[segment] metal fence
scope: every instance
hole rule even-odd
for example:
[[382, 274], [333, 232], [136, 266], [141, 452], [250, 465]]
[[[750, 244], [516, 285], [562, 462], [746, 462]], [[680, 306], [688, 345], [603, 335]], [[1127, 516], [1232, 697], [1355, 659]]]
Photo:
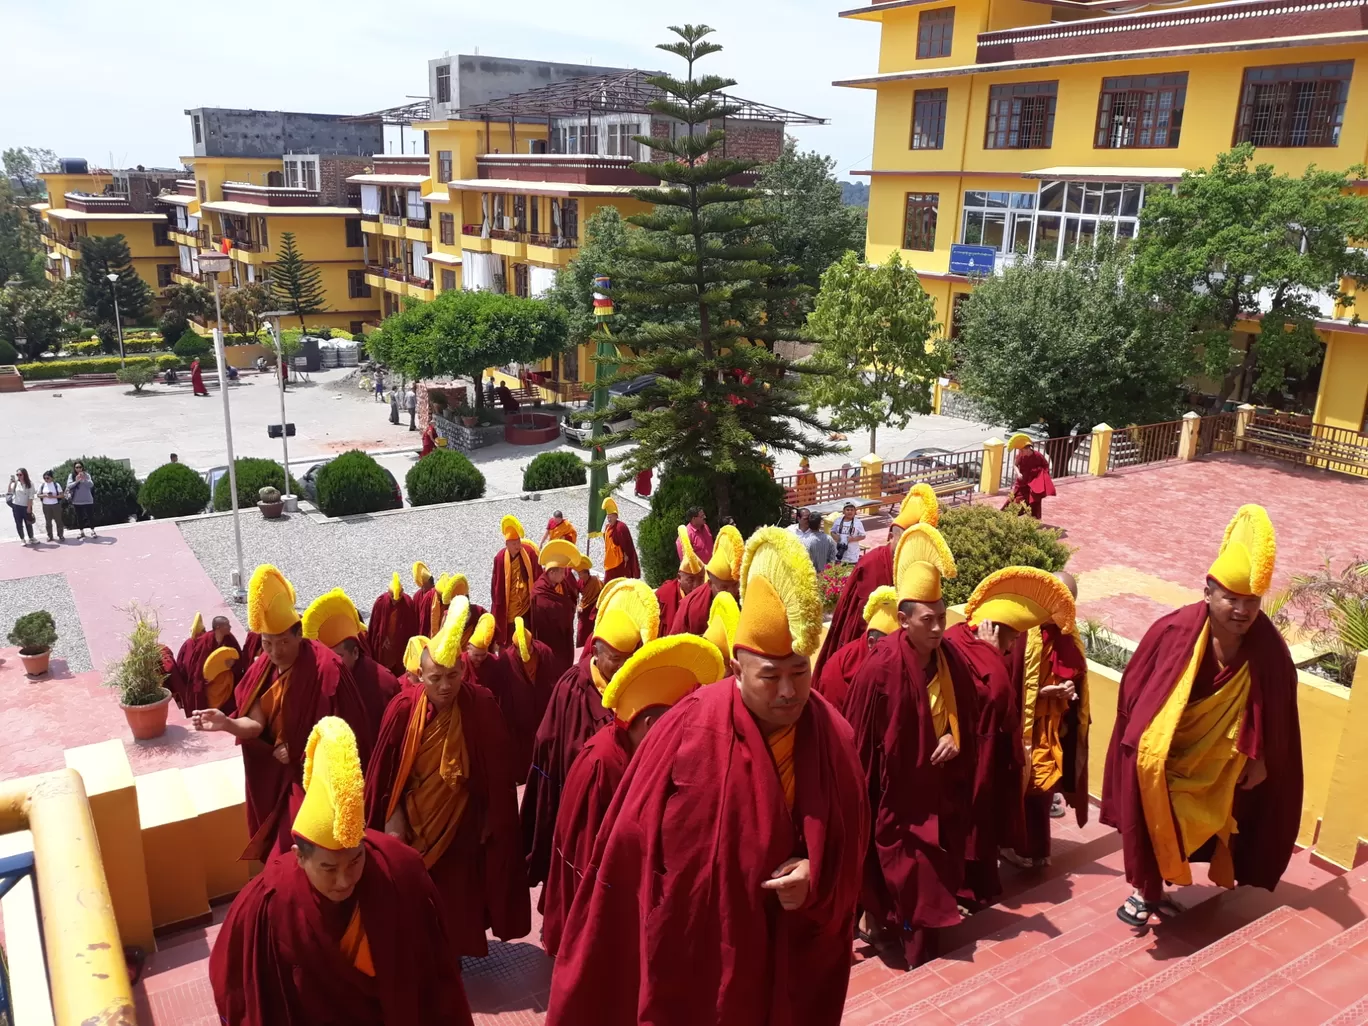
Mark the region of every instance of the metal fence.
[[1114, 432], [1107, 467], [1109, 472], [1117, 469], [1162, 462], [1177, 459], [1182, 431], [1182, 420], [1132, 426]]
[[[1050, 476], [1057, 481], [1067, 477], [1087, 475], [1088, 471], [1091, 442], [1091, 434], [1075, 434], [1031, 442], [1033, 447], [1047, 458], [1050, 465]], [[1004, 455], [1000, 484], [1005, 489], [1011, 489], [1017, 477], [1016, 452], [1008, 451]]]
[[1196, 455], [1201, 456], [1213, 453], [1227, 452], [1235, 450], [1235, 436], [1237, 420], [1237, 414], [1231, 412], [1202, 417], [1199, 422], [1197, 451]]
[[1251, 419], [1245, 430], [1246, 451], [1295, 463], [1360, 476], [1368, 475], [1368, 438], [1356, 430], [1315, 423], [1309, 417], [1258, 411]]

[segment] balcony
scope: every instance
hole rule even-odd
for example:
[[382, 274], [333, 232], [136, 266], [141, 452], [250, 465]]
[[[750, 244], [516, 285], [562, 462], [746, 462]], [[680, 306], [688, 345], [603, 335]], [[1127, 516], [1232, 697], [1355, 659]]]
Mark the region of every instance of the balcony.
[[75, 211], [86, 213], [129, 213], [134, 212], [127, 196], [121, 195], [97, 195], [73, 192], [64, 194], [67, 207]]
[[315, 206], [319, 205], [320, 194], [317, 190], [272, 186], [263, 186], [240, 182], [224, 182], [222, 188], [223, 200], [269, 207], [273, 206], [280, 207]]
[[569, 237], [547, 233], [529, 233], [527, 238], [528, 245], [540, 246], [553, 249], [577, 249], [579, 245], [577, 238]]
[[[433, 287], [433, 279], [409, 273], [399, 266], [368, 265], [364, 266], [368, 279], [375, 278], [370, 283], [387, 291], [402, 295], [416, 295], [419, 290], [431, 291]], [[429, 296], [418, 296], [418, 298], [432, 298]]]
[[196, 181], [193, 179], [180, 179], [176, 180], [176, 191], [178, 195], [193, 197], [197, 198], [198, 194]]

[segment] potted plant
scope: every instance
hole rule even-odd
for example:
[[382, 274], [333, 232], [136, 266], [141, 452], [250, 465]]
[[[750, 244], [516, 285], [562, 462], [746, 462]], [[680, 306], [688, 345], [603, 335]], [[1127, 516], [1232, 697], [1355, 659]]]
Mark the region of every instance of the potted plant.
[[448, 408], [448, 398], [446, 394], [439, 390], [429, 389], [428, 396], [429, 407], [434, 415], [439, 416], [443, 416]]
[[109, 667], [106, 685], [117, 690], [121, 707], [134, 738], [140, 741], [155, 738], [165, 733], [171, 692], [163, 686], [167, 675], [164, 666], [159, 627], [155, 614], [137, 605], [131, 605], [128, 610], [134, 625], [128, 636], [128, 652]]
[[19, 654], [29, 677], [42, 676], [48, 672], [51, 649], [58, 639], [52, 614], [46, 611], [35, 611], [19, 617], [8, 637], [8, 643], [19, 646]]
[[268, 519], [275, 519], [281, 516], [284, 504], [280, 491], [273, 486], [266, 486], [259, 490], [259, 500], [257, 504], [264, 517]]

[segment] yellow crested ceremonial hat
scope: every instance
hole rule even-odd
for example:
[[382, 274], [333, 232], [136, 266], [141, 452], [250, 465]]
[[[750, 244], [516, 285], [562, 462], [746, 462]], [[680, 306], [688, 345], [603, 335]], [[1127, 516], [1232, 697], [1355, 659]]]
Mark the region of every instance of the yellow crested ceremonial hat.
[[740, 615], [740, 609], [734, 597], [727, 591], [717, 593], [712, 601], [707, 625], [703, 637], [715, 645], [726, 662], [732, 658], [732, 647], [737, 631]]
[[781, 657], [793, 654], [811, 656], [819, 648], [823, 613], [814, 568], [805, 548], [796, 536], [778, 527], [762, 527], [755, 532], [746, 544], [740, 575], [741, 608], [732, 649], [746, 649], [766, 656]]
[[1006, 444], [1006, 450], [1013, 451], [1033, 445], [1033, 439], [1028, 435], [1021, 432], [1017, 432], [1010, 436]]
[[421, 658], [423, 653], [428, 651], [431, 641], [427, 636], [418, 635], [410, 638], [407, 643], [403, 657], [403, 664], [406, 671], [416, 675], [421, 672]]
[[402, 598], [404, 593], [399, 573], [397, 571], [393, 573], [389, 593], [393, 601], [398, 601]]
[[1270, 587], [1276, 559], [1276, 538], [1274, 528], [1266, 510], [1260, 505], [1248, 504], [1241, 507], [1226, 528], [1218, 556], [1208, 571], [1208, 575], [1228, 591], [1244, 595], [1264, 596]]
[[870, 596], [863, 610], [863, 618], [869, 630], [876, 630], [885, 635], [896, 633], [899, 628], [897, 617], [898, 598], [896, 590], [891, 586], [879, 586]]
[[506, 514], [501, 518], [500, 527], [502, 535], [505, 540], [523, 539], [526, 534], [518, 518], [510, 514]]
[[515, 618], [513, 634], [513, 642], [516, 647], [520, 658], [524, 663], [530, 660], [532, 655], [532, 638], [527, 628], [523, 617], [519, 616]]
[[619, 509], [615, 499], [611, 496], [604, 499], [601, 506], [602, 511], [607, 514], [611, 514], [615, 515], [619, 513]]
[[195, 638], [204, 633], [205, 629], [202, 614], [197, 611], [190, 627], [190, 637]]
[[436, 587], [444, 605], [450, 606], [455, 597], [462, 596], [468, 596], [469, 590], [468, 581], [464, 575], [458, 573], [443, 577]]
[[222, 646], [215, 649], [206, 657], [203, 667], [203, 675], [206, 680], [211, 681], [221, 674], [230, 670], [240, 657], [239, 651], [229, 646]]
[[936, 528], [939, 521], [939, 501], [933, 489], [923, 481], [914, 485], [902, 502], [897, 517], [893, 520], [893, 524], [905, 530], [918, 523], [924, 523]]
[[679, 565], [679, 573], [700, 574], [703, 570], [703, 564], [696, 552], [689, 538], [687, 525], [679, 525], [677, 534], [680, 550], [682, 554]]
[[719, 579], [725, 581], [739, 581], [746, 548], [746, 544], [739, 531], [732, 525], [724, 525], [719, 531], [716, 537], [712, 557], [706, 565], [707, 571]]
[[[437, 664], [447, 668], [454, 668], [458, 663], [463, 650], [471, 609], [468, 599], [463, 596], [455, 596], [438, 632], [427, 641], [423, 647]], [[421, 661], [421, 650], [416, 653], [419, 665]], [[406, 650], [406, 667], [408, 653]]]
[[997, 622], [1022, 632], [1052, 621], [1065, 633], [1072, 633], [1075, 626], [1075, 602], [1066, 585], [1049, 572], [1035, 567], [1011, 566], [996, 571], [984, 579], [975, 589], [965, 607], [965, 615], [971, 627], [986, 622]]
[[415, 584], [418, 588], [422, 588], [432, 581], [433, 577], [428, 567], [423, 562], [419, 561], [413, 564], [412, 569], [412, 576]]
[[942, 577], [954, 578], [957, 573], [953, 556], [944, 539], [936, 528], [924, 523], [912, 525], [899, 536], [894, 555], [894, 585], [898, 601], [936, 602], [942, 598]]
[[486, 612], [481, 615], [470, 634], [467, 644], [472, 647], [482, 650], [488, 650], [493, 641], [496, 627], [496, 621], [492, 614]]
[[619, 652], [633, 653], [640, 645], [657, 637], [660, 629], [660, 608], [654, 593], [646, 583], [638, 578], [620, 578], [606, 585], [599, 599], [597, 616], [593, 638], [604, 642]]
[[303, 774], [304, 798], [292, 826], [293, 834], [324, 849], [338, 851], [359, 847], [364, 834], [364, 784], [356, 739], [351, 727], [340, 717], [328, 716], [319, 720], [310, 733], [306, 747]]
[[671, 706], [697, 687], [719, 680], [725, 673], [724, 661], [714, 645], [693, 635], [681, 634], [648, 641], [627, 659], [602, 692], [603, 707], [612, 710], [619, 722], [629, 725], [642, 710], [656, 706]]
[[302, 628], [304, 637], [317, 640], [330, 649], [348, 638], [355, 638], [363, 628], [355, 605], [342, 589], [333, 589], [313, 601], [306, 609], [303, 617]]
[[249, 582], [247, 600], [247, 617], [249, 630], [262, 634], [284, 634], [300, 621], [300, 615], [294, 610], [295, 590], [274, 565], [264, 564], [255, 569]]
[[580, 553], [577, 562], [573, 568], [578, 571], [587, 571], [592, 569], [593, 565], [592, 559], [588, 555]]
[[548, 542], [540, 553], [540, 561], [543, 567], [547, 569], [559, 567], [566, 568], [574, 567], [578, 563], [580, 554], [576, 546], [567, 540], [563, 539], [556, 539]]

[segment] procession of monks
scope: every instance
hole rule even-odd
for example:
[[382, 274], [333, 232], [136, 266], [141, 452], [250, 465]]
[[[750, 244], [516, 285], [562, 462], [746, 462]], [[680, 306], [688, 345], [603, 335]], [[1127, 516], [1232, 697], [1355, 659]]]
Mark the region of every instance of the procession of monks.
[[[600, 580], [562, 517], [535, 546], [515, 517], [503, 517], [488, 612], [471, 603], [466, 578], [413, 566], [414, 594], [395, 576], [364, 622], [352, 598], [334, 589], [297, 612], [294, 588], [274, 566], [258, 566], [247, 593], [247, 638], [241, 647], [221, 617], [166, 657], [169, 687], [198, 730], [230, 732], [243, 749], [249, 843], [242, 857], [266, 863], [233, 902], [210, 955], [211, 982], [222, 1022], [232, 1025], [471, 1023], [459, 961], [532, 932], [531, 889], [540, 886], [541, 944], [554, 961], [546, 1022], [554, 1026], [840, 1023], [856, 937], [911, 968], [937, 956], [939, 934], [1000, 897], [1000, 861], [1031, 867], [1047, 863], [1056, 797], [1086, 823], [1091, 709], [1071, 575], [1010, 566], [985, 577], [949, 628], [942, 581], [957, 576], [932, 490], [919, 484], [902, 504], [886, 543], [861, 557], [825, 634], [816, 574], [800, 539], [779, 527], [720, 528], [704, 560], [696, 524], [678, 528], [679, 575], [653, 591], [641, 578], [630, 532], [606, 499], [605, 549], [613, 562]], [[1302, 797], [1295, 673], [1286, 645], [1259, 606], [1272, 577], [1276, 540], [1265, 510], [1249, 504], [1234, 515], [1206, 577], [1204, 600], [1162, 617], [1145, 635], [1123, 677], [1102, 790], [1101, 820], [1120, 831], [1132, 894], [1116, 915], [1142, 929], [1164, 912], [1164, 888], [1191, 883], [1191, 863], [1207, 862], [1213, 883], [1275, 887], [1294, 848]]]

